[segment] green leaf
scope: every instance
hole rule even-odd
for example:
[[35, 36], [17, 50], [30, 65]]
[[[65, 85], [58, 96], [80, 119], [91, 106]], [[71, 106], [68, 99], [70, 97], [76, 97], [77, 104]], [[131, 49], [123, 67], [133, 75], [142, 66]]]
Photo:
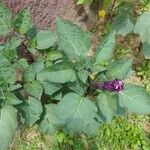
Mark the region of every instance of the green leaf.
[[89, 74], [90, 73], [86, 70], [79, 70], [77, 73], [78, 77], [82, 82], [86, 84]]
[[37, 29], [36, 26], [32, 26], [28, 31], [26, 34], [26, 38], [30, 40], [36, 37], [37, 33]]
[[90, 35], [92, 35], [88, 32], [83, 31], [77, 26], [67, 21], [63, 20], [59, 18], [58, 17], [56, 21], [58, 33], [58, 43], [59, 49], [64, 51], [67, 56], [71, 59], [80, 59], [81, 57], [85, 58], [87, 53], [89, 50], [91, 45], [90, 40]]
[[38, 32], [36, 36], [37, 44], [37, 48], [40, 50], [46, 49], [51, 47], [55, 46], [55, 45], [57, 41], [57, 33], [55, 32], [50, 31], [52, 30], [45, 30], [47, 31], [42, 31]]
[[34, 80], [30, 83], [26, 83], [24, 86], [25, 91], [30, 95], [34, 96], [35, 98], [40, 99], [42, 95], [43, 91], [43, 88], [40, 82], [36, 80]]
[[[87, 124], [84, 128], [84, 132], [89, 135], [92, 136], [98, 135], [97, 134], [97, 132], [101, 125], [99, 121], [96, 121], [97, 118], [93, 119], [90, 121], [91, 122]], [[93, 115], [93, 117], [94, 117], [94, 116]], [[102, 123], [102, 120], [101, 121]]]
[[97, 52], [96, 61], [94, 65], [94, 68], [98, 68], [96, 69], [99, 70], [99, 68], [112, 58], [113, 54], [113, 50], [115, 46], [116, 41], [115, 38], [115, 32], [110, 32], [110, 34], [102, 41], [97, 49]]
[[13, 50], [17, 50], [15, 49], [20, 46], [22, 41], [20, 41], [22, 40], [16, 37], [14, 35], [10, 40], [8, 44], [9, 49]]
[[57, 91], [62, 88], [62, 85], [58, 83], [53, 83], [48, 81], [44, 81], [42, 82], [41, 82], [43, 86], [45, 94], [51, 95]]
[[14, 30], [20, 33], [20, 34], [24, 34], [27, 33], [31, 26], [31, 22], [30, 13], [29, 9], [25, 9], [23, 10], [15, 16], [14, 21], [13, 19], [13, 24]]
[[29, 97], [28, 100], [27, 100], [23, 103], [22, 103], [20, 107], [20, 111], [22, 112], [22, 115], [25, 120], [25, 124], [31, 127], [35, 122], [39, 120], [41, 115], [43, 111], [42, 109], [42, 105], [40, 101], [39, 100], [32, 97]]
[[150, 113], [150, 95], [147, 93], [146, 92], [144, 88], [137, 85], [131, 84], [127, 84], [126, 83], [125, 88], [123, 91], [119, 92], [119, 102], [121, 107], [123, 107], [127, 108], [131, 111], [133, 112], [142, 114], [146, 113]]
[[23, 76], [24, 82], [30, 82], [34, 80], [35, 80], [36, 75], [31, 65], [30, 67], [29, 67], [24, 71]]
[[21, 45], [21, 40], [20, 39], [13, 36], [7, 44], [6, 42], [7, 47], [2, 51], [3, 56], [9, 60], [11, 62], [15, 60], [17, 58], [18, 58], [16, 49]]
[[120, 11], [114, 19], [113, 26], [113, 28], [116, 32], [116, 34], [119, 34], [123, 36], [127, 35], [127, 34], [132, 32], [134, 29], [134, 21], [131, 15], [131, 13], [126, 10], [122, 11]]
[[48, 80], [49, 82], [62, 83], [68, 82], [72, 82], [76, 80], [76, 74], [74, 70], [72, 70], [72, 68], [68, 65], [70, 64], [64, 63], [58, 63], [56, 64], [55, 64], [51, 67], [49, 67], [45, 69], [39, 73], [37, 74], [37, 78], [39, 81], [43, 81]]
[[50, 105], [45, 105], [46, 113], [43, 120], [41, 122], [39, 126], [41, 132], [43, 132], [45, 134], [49, 134], [54, 135], [59, 128], [60, 124], [60, 123], [57, 117], [56, 106], [55, 104], [48, 104]]
[[0, 36], [6, 35], [9, 31], [11, 26], [11, 21], [12, 15], [9, 9], [1, 3], [0, 4]]
[[111, 122], [116, 112], [116, 95], [113, 95], [109, 93], [103, 92], [99, 94], [97, 98], [98, 105], [102, 114], [105, 116], [107, 122]]
[[84, 131], [86, 125], [87, 125], [93, 121], [94, 117], [97, 117], [97, 109], [95, 105], [92, 101], [87, 98], [81, 97], [74, 93], [70, 93], [64, 96], [62, 101], [57, 105], [57, 110], [59, 119], [62, 125], [64, 126], [65, 130], [71, 133], [75, 133], [77, 132], [79, 133]]
[[26, 59], [24, 58], [23, 58], [19, 59], [19, 60], [15, 62], [14, 66], [16, 67], [14, 68], [22, 68], [24, 70], [28, 68], [29, 66], [29, 65]]
[[143, 43], [146, 42], [148, 44], [150, 44], [150, 37], [149, 39], [150, 35], [150, 29], [149, 31], [150, 27], [150, 12], [146, 12], [142, 14], [138, 20], [135, 26], [134, 33], [135, 33], [139, 34], [141, 39]]
[[22, 88], [22, 85], [18, 83], [17, 84], [9, 85], [9, 91], [13, 91], [17, 89]]
[[111, 66], [109, 66], [107, 71], [106, 74], [109, 79], [116, 79], [116, 78], [120, 79], [124, 79], [128, 77], [130, 74], [131, 76], [132, 70], [132, 64], [133, 60], [131, 59], [126, 59], [128, 60], [124, 60], [114, 61], [114, 62], [109, 65]]
[[83, 85], [80, 81], [74, 81], [76, 82], [69, 83], [67, 84], [70, 90], [71, 89], [72, 90], [79, 95], [82, 96], [85, 94], [87, 86]]
[[18, 125], [17, 122], [17, 111], [14, 107], [10, 106], [5, 106], [1, 109], [0, 110], [0, 149], [3, 150], [8, 150], [9, 145], [12, 141], [12, 139], [14, 135]]
[[16, 97], [14, 93], [8, 92], [6, 94], [6, 99], [5, 104], [12, 105], [17, 105], [23, 102], [20, 100], [18, 100], [20, 99]]
[[39, 73], [40, 72], [45, 68], [44, 63], [43, 61], [39, 61], [32, 63], [32, 68], [34, 72], [35, 73]]
[[89, 4], [94, 0], [78, 0], [77, 3], [77, 5], [85, 4]]
[[16, 82], [16, 73], [14, 68], [8, 60], [0, 53], [0, 85], [4, 83], [8, 83], [13, 84]]
[[150, 58], [150, 44], [146, 43], [143, 43], [143, 47], [142, 52], [143, 50], [144, 55], [146, 58]]

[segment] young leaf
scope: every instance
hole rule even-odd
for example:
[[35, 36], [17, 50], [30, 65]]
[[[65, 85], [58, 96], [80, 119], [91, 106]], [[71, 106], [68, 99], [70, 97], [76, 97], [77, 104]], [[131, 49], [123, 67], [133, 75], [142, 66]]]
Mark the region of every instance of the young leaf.
[[67, 56], [71, 59], [76, 59], [85, 58], [87, 53], [89, 50], [91, 45], [90, 42], [90, 35], [92, 35], [88, 32], [83, 31], [77, 26], [67, 21], [63, 20], [59, 18], [58, 17], [56, 21], [58, 33], [58, 43], [59, 49], [64, 51]]
[[42, 105], [40, 101], [39, 100], [32, 97], [29, 97], [28, 100], [27, 100], [23, 103], [20, 105], [20, 110], [24, 119], [25, 119], [25, 124], [31, 127], [34, 123], [40, 119], [40, 115], [41, 115], [43, 111], [42, 109]]
[[24, 34], [28, 32], [27, 31], [30, 29], [31, 25], [31, 22], [30, 13], [29, 9], [25, 9], [23, 10], [15, 16], [14, 21], [13, 19], [13, 24], [14, 30], [20, 33], [20, 34]]
[[123, 91], [119, 92], [119, 102], [121, 107], [123, 107], [127, 108], [131, 111], [137, 113], [143, 114], [148, 113], [150, 113], [150, 95], [147, 93], [146, 92], [144, 88], [133, 84], [127, 84], [126, 83], [125, 88]]
[[5, 35], [8, 33], [11, 26], [11, 21], [12, 15], [9, 9], [1, 3], [0, 4], [0, 36]]
[[149, 31], [150, 25], [150, 12], [146, 12], [142, 14], [138, 20], [135, 26], [134, 33], [135, 33], [139, 34], [141, 39], [143, 43], [146, 42], [148, 44], [150, 44], [150, 37], [149, 39], [150, 35], [150, 29]]
[[24, 86], [25, 91], [30, 95], [34, 96], [35, 98], [40, 99], [42, 95], [43, 91], [43, 88], [40, 82], [36, 80], [34, 80], [30, 83], [26, 83]]
[[103, 64], [111, 59], [113, 54], [113, 48], [114, 50], [116, 40], [115, 39], [115, 32], [110, 32], [110, 34], [102, 41], [97, 49], [97, 52], [96, 61], [94, 65], [95, 68], [98, 68], [95, 70], [99, 70], [99, 67], [100, 69], [102, 64], [103, 66]]
[[60, 124], [60, 123], [57, 117], [56, 109], [56, 105], [54, 104], [48, 104], [50, 105], [45, 105], [46, 113], [43, 120], [41, 122], [39, 126], [40, 131], [44, 133], [45, 134], [49, 134], [53, 135], [57, 132], [55, 131], [58, 131]]
[[57, 106], [58, 117], [61, 123], [67, 131], [71, 133], [75, 133], [78, 132], [78, 133], [83, 132], [83, 129], [84, 131], [86, 125], [87, 125], [93, 121], [94, 117], [97, 117], [97, 111], [96, 107], [92, 101], [86, 98], [78, 96], [77, 94], [73, 93], [69, 93], [63, 97], [63, 99]]
[[114, 61], [113, 64], [112, 62], [108, 68], [107, 72], [106, 73], [107, 77], [111, 79], [124, 79], [128, 77], [130, 74], [131, 76], [132, 70], [132, 59], [126, 59], [128, 60], [124, 60]]
[[0, 149], [3, 150], [8, 150], [9, 146], [9, 145], [11, 142], [16, 130], [18, 125], [17, 122], [17, 111], [14, 107], [10, 106], [5, 106], [1, 109], [0, 110]]
[[51, 67], [45, 69], [39, 73], [37, 74], [37, 78], [39, 81], [43, 81], [48, 80], [49, 82], [62, 83], [68, 82], [72, 82], [76, 80], [76, 74], [74, 70], [72, 70], [72, 68], [66, 63], [59, 63], [55, 64]]
[[97, 98], [97, 102], [101, 112], [104, 116], [105, 117], [107, 122], [110, 122], [113, 118], [116, 112], [116, 101], [117, 103], [116, 99], [116, 95], [112, 95], [109, 93], [103, 92], [99, 94]]
[[36, 36], [37, 44], [37, 49], [41, 50], [49, 48], [53, 46], [55, 46], [55, 45], [57, 41], [57, 33], [55, 32], [50, 31], [52, 30], [45, 30], [47, 31], [42, 31], [38, 32]]

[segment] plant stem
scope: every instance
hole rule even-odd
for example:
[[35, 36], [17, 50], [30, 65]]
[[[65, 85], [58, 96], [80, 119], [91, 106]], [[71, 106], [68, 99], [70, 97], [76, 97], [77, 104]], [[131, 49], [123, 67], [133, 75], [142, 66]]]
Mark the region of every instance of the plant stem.
[[108, 13], [107, 18], [111, 17], [112, 15], [113, 10], [115, 6], [116, 0], [113, 0], [113, 1]]

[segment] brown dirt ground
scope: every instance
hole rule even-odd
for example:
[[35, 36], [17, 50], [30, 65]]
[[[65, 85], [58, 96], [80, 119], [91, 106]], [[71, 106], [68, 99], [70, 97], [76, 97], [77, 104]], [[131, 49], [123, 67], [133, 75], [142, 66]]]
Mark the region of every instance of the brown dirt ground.
[[12, 10], [14, 15], [21, 10], [25, 8], [29, 8], [31, 11], [32, 20], [39, 29], [43, 29], [49, 27], [52, 29], [56, 28], [55, 27], [55, 18], [58, 16], [72, 21], [75, 22], [76, 18], [76, 14], [74, 0], [3, 0], [3, 4], [4, 3]]

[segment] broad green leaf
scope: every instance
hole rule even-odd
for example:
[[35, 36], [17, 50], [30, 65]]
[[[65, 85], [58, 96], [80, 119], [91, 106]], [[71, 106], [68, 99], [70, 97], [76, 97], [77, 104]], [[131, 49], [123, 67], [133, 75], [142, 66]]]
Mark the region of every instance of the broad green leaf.
[[50, 96], [50, 98], [56, 100], [61, 101], [63, 99], [63, 95], [62, 90], [58, 90], [60, 91], [56, 91], [55, 93]]
[[124, 79], [128, 77], [130, 74], [131, 76], [132, 70], [132, 59], [128, 59], [124, 60], [114, 61], [113, 64], [112, 62], [108, 68], [107, 72], [106, 73], [107, 77], [111, 79], [116, 79], [114, 78], [118, 79], [116, 78], [120, 79]]
[[33, 63], [32, 64], [32, 68], [34, 73], [39, 73], [40, 72], [45, 68], [44, 63], [43, 61], [38, 61]]
[[24, 71], [23, 76], [24, 82], [30, 82], [34, 80], [35, 80], [36, 75], [32, 67], [33, 66], [30, 66]]
[[132, 32], [134, 29], [134, 21], [132, 15], [131, 17], [131, 13], [125, 10], [126, 11], [120, 11], [114, 19], [113, 26], [113, 28], [116, 32], [116, 34], [119, 34], [123, 36], [127, 35], [127, 34]]
[[0, 53], [0, 85], [4, 83], [13, 84], [16, 82], [16, 73], [14, 68], [8, 60]]
[[55, 104], [47, 104], [49, 105], [45, 105], [46, 112], [44, 118], [41, 122], [39, 126], [41, 132], [43, 132], [45, 134], [49, 134], [53, 135], [57, 132], [55, 131], [58, 131], [60, 124], [60, 123], [57, 117], [56, 106]]
[[[97, 119], [95, 116], [92, 117], [95, 117], [95, 118], [90, 121], [91, 122], [87, 124], [84, 128], [84, 132], [89, 135], [91, 136], [95, 136], [97, 133], [97, 132], [101, 125], [99, 121], [95, 120]], [[102, 123], [102, 120], [101, 121]]]
[[112, 58], [113, 54], [113, 50], [115, 46], [116, 41], [115, 38], [115, 32], [110, 32], [110, 34], [102, 41], [97, 49], [97, 52], [96, 61], [94, 65], [94, 68], [98, 68], [96, 69], [99, 70], [99, 68]]
[[91, 45], [90, 40], [90, 35], [92, 35], [88, 32], [83, 31], [77, 26], [67, 21], [63, 20], [59, 18], [58, 17], [56, 21], [58, 33], [58, 43], [59, 49], [64, 51], [67, 56], [71, 59], [76, 59], [85, 58], [87, 53], [89, 50]]
[[17, 89], [22, 88], [22, 85], [18, 83], [17, 84], [9, 85], [9, 91], [13, 91]]
[[120, 5], [117, 6], [114, 11], [115, 11], [116, 14], [121, 12], [125, 12], [126, 11], [128, 13], [132, 13], [134, 7], [134, 3], [131, 1], [127, 1], [121, 0], [123, 1], [119, 1], [121, 2]]
[[25, 9], [23, 10], [15, 16], [14, 21], [13, 19], [13, 24], [14, 30], [20, 33], [20, 34], [24, 34], [28, 32], [27, 31], [30, 29], [31, 25], [31, 22], [30, 13], [29, 9]]
[[87, 78], [88, 80], [89, 72], [86, 70], [79, 70], [77, 73], [78, 77], [80, 80], [81, 81], [86, 84]]
[[12, 15], [9, 9], [1, 3], [0, 4], [0, 36], [6, 35], [9, 31], [11, 26], [11, 21]]
[[24, 58], [23, 58], [19, 59], [19, 60], [15, 62], [14, 66], [16, 67], [14, 68], [22, 68], [24, 70], [28, 68], [29, 66], [29, 65], [26, 59]]
[[143, 43], [143, 47], [142, 52], [143, 50], [144, 55], [146, 58], [150, 58], [150, 44], [146, 43]]
[[47, 31], [42, 31], [38, 32], [36, 36], [37, 44], [37, 48], [40, 50], [46, 49], [51, 47], [55, 46], [55, 45], [57, 41], [57, 33], [50, 30], [45, 30]]
[[5, 104], [10, 105], [17, 105], [23, 102], [20, 100], [18, 100], [20, 99], [16, 97], [14, 93], [10, 92], [8, 92], [7, 91], [6, 96]]
[[51, 95], [57, 91], [62, 88], [62, 85], [58, 83], [53, 83], [48, 81], [44, 81], [42, 82], [41, 82], [43, 86], [45, 94]]
[[123, 91], [119, 92], [119, 102], [121, 107], [124, 107], [128, 109], [133, 112], [142, 114], [149, 113], [150, 113], [150, 95], [147, 93], [146, 92], [144, 88], [137, 85], [131, 84], [127, 84], [126, 83], [125, 88]]
[[85, 94], [87, 86], [83, 85], [80, 81], [74, 81], [76, 82], [68, 83], [68, 85], [69, 89], [73, 91], [79, 95], [82, 96]]
[[24, 117], [25, 124], [31, 127], [34, 123], [39, 120], [41, 115], [43, 111], [42, 109], [42, 105], [40, 101], [38, 99], [31, 97], [29, 97], [25, 102], [21, 104], [20, 109], [20, 110], [22, 114], [23, 119]]
[[34, 80], [30, 83], [26, 83], [24, 86], [25, 91], [30, 95], [34, 96], [35, 98], [40, 99], [42, 95], [43, 91], [43, 88], [40, 82], [36, 80]]
[[150, 44], [150, 37], [149, 39], [150, 35], [150, 12], [146, 12], [142, 14], [138, 20], [135, 26], [134, 33], [135, 33], [139, 34], [141, 39], [143, 43], [146, 42], [148, 44]]
[[97, 109], [95, 105], [92, 101], [87, 98], [81, 97], [78, 95], [74, 93], [69, 93], [63, 97], [63, 99], [57, 106], [58, 117], [62, 125], [64, 126], [65, 130], [71, 133], [75, 133], [77, 132], [79, 133], [84, 131], [86, 125], [87, 125], [92, 122], [95, 116], [96, 118], [97, 114]]
[[110, 93], [102, 92], [104, 93], [100, 93], [97, 98], [97, 102], [100, 110], [102, 114], [103, 114], [106, 119], [107, 122], [113, 121], [112, 120], [116, 112], [116, 95], [111, 95]]
[[45, 69], [39, 73], [37, 74], [37, 78], [39, 81], [43, 81], [48, 80], [49, 82], [62, 83], [68, 82], [72, 82], [76, 80], [76, 74], [74, 70], [72, 70], [72, 68], [68, 65], [70, 64], [64, 63], [58, 63], [56, 64], [55, 64], [51, 67], [49, 67]]
[[117, 103], [116, 107], [117, 105], [116, 115], [123, 116], [127, 115], [126, 114], [126, 109], [125, 108], [120, 106], [119, 103], [119, 96], [117, 94]]
[[12, 141], [14, 135], [18, 125], [17, 122], [17, 111], [14, 107], [10, 106], [5, 106], [1, 109], [0, 110], [0, 149], [3, 150], [8, 150], [9, 146], [9, 145]]

